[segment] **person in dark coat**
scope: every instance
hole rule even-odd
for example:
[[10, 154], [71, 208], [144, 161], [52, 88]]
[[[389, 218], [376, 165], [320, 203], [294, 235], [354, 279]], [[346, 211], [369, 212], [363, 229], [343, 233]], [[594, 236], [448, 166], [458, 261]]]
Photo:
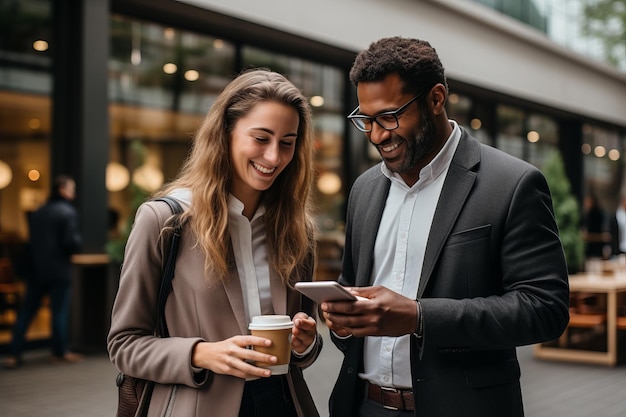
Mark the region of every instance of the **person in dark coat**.
[[75, 182], [71, 177], [59, 175], [54, 180], [49, 200], [29, 217], [30, 240], [29, 251], [31, 266], [29, 275], [26, 279], [27, 287], [23, 303], [13, 330], [11, 346], [11, 356], [4, 361], [5, 368], [15, 368], [21, 365], [26, 331], [37, 312], [45, 296], [49, 296], [52, 320], [52, 352], [54, 360], [69, 362], [79, 360], [80, 356], [69, 352], [67, 347], [69, 316], [71, 302], [71, 255], [77, 252], [82, 242], [78, 221], [78, 214], [71, 202], [75, 197]]
[[604, 211], [601, 207], [595, 195], [587, 195], [584, 200], [584, 211], [583, 226], [585, 241], [585, 252], [587, 258], [605, 258], [604, 250], [605, 246], [610, 245], [610, 233], [607, 232], [606, 221], [606, 215]]
[[348, 117], [380, 154], [382, 162], [362, 174], [353, 184], [347, 206], [346, 239], [340, 283], [365, 299], [320, 304], [334, 343], [345, 357], [329, 403], [331, 417], [447, 417], [468, 416], [493, 417], [520, 417], [524, 416], [516, 347], [557, 339], [568, 324], [568, 274], [546, 179], [536, 167], [480, 142], [447, 116], [445, 108], [448, 92], [444, 70], [434, 48], [426, 41], [396, 37], [380, 40], [358, 55], [349, 75], [356, 86], [359, 106]]

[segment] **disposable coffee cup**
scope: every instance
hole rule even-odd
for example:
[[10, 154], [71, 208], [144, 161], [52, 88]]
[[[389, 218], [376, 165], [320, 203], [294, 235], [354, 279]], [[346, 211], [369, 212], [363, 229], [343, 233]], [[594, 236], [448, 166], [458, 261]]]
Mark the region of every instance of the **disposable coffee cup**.
[[268, 347], [256, 346], [253, 347], [256, 351], [269, 354], [277, 357], [277, 362], [273, 364], [262, 362], [256, 362], [256, 366], [269, 369], [271, 370], [273, 375], [287, 374], [291, 353], [291, 342], [293, 323], [288, 315], [263, 315], [253, 317], [252, 321], [249, 325], [252, 335], [269, 339], [272, 341], [272, 345]]

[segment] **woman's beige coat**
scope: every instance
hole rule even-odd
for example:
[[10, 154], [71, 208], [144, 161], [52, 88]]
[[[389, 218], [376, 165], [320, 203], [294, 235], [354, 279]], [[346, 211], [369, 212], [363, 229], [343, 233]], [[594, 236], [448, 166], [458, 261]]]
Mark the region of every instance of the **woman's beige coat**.
[[[125, 374], [157, 382], [149, 410], [149, 416], [204, 417], [237, 417], [244, 387], [244, 379], [214, 373], [207, 370], [195, 374], [191, 364], [192, 348], [200, 341], [220, 341], [236, 335], [249, 334], [242, 293], [235, 263], [229, 262], [230, 278], [224, 282], [217, 281], [210, 285], [203, 276], [204, 258], [187, 227], [183, 232], [177, 259], [173, 287], [166, 304], [166, 319], [170, 338], [159, 338], [152, 336], [160, 281], [163, 248], [160, 233], [163, 223], [171, 214], [169, 207], [165, 202], [147, 202], [140, 207], [128, 242], [117, 296], [113, 307], [111, 325], [107, 343], [110, 357], [115, 366]], [[322, 338], [318, 335], [315, 349], [304, 358], [292, 357], [288, 381], [300, 417], [318, 416], [308, 389], [302, 377], [301, 369], [310, 365], [318, 356], [322, 346]], [[301, 310], [315, 318], [315, 306], [294, 290], [288, 289], [272, 274], [271, 289], [274, 313], [293, 315]], [[302, 280], [312, 280], [310, 271]]]

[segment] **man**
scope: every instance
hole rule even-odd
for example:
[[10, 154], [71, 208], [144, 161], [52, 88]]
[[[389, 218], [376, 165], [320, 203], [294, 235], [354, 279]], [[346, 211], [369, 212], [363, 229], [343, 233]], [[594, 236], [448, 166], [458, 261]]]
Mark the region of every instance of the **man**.
[[549, 190], [543, 175], [535, 167], [479, 142], [453, 121], [448, 120], [445, 108], [448, 91], [444, 70], [434, 49], [425, 41], [395, 37], [380, 40], [358, 55], [349, 75], [357, 90], [359, 106], [348, 117], [379, 151], [383, 162], [362, 174], [352, 188], [348, 204], [346, 242], [340, 283], [353, 288], [354, 293], [369, 300], [322, 303], [321, 309], [334, 341], [345, 357], [330, 400], [331, 417], [371, 416], [484, 417], [517, 417], [523, 414], [516, 347], [558, 338], [568, 323], [568, 285], [565, 261], [554, 218]]
[[75, 196], [75, 181], [70, 177], [62, 175], [55, 178], [52, 186], [51, 195], [47, 203], [31, 214], [29, 220], [30, 236], [29, 249], [32, 262], [31, 269], [27, 282], [26, 294], [16, 323], [13, 330], [11, 349], [12, 356], [4, 361], [5, 368], [16, 368], [22, 364], [22, 353], [26, 331], [38, 310], [45, 295], [49, 296], [52, 319], [52, 345], [53, 361], [72, 362], [80, 360], [80, 356], [67, 351], [67, 340], [71, 290], [71, 255], [76, 253], [82, 241], [79, 229], [77, 212], [71, 203]]

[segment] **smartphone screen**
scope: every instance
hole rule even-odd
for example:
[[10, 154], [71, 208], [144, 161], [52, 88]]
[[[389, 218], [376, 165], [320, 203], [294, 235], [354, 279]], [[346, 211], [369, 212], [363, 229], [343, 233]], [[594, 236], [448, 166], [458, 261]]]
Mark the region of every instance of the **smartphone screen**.
[[357, 297], [344, 287], [334, 281], [317, 281], [315, 282], [299, 282], [294, 285], [296, 289], [309, 298], [319, 303], [326, 301], [356, 301]]

